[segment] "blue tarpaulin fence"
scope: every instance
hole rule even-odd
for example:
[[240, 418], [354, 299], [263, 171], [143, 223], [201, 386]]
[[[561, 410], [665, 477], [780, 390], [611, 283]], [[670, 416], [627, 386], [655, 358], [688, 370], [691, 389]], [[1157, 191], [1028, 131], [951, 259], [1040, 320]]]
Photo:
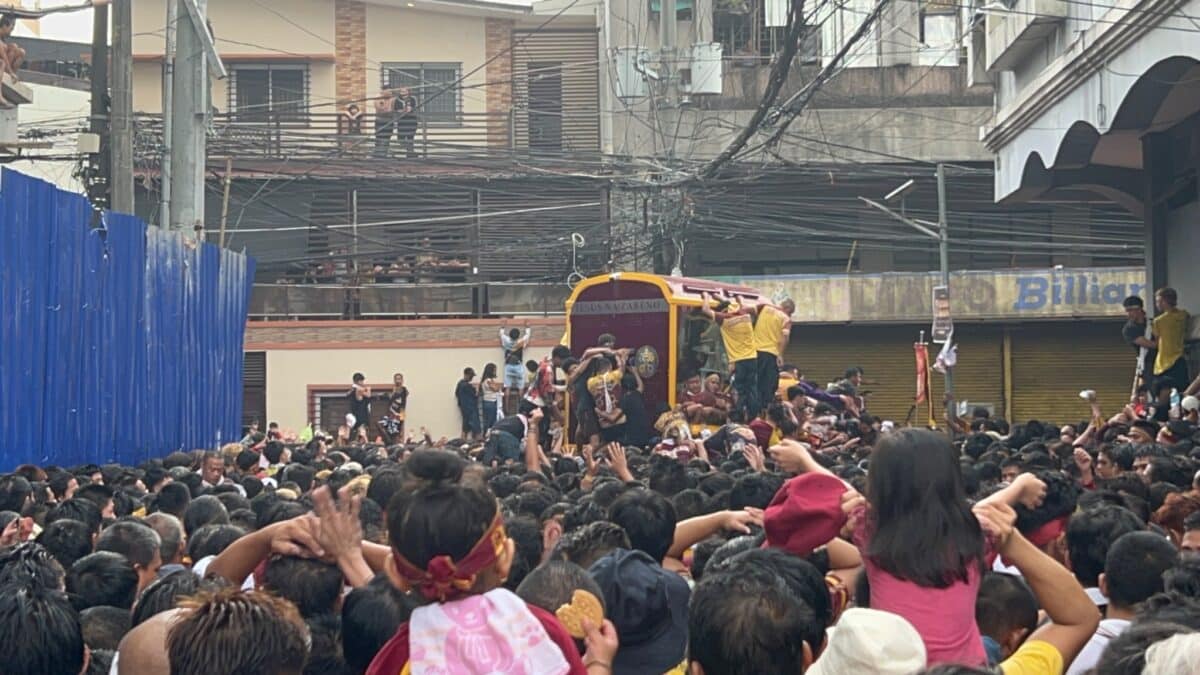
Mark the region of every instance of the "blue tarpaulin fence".
[[244, 329], [254, 269], [251, 258], [208, 244], [193, 245], [180, 234], [150, 227], [134, 216], [106, 212], [101, 229], [92, 227], [92, 210], [84, 197], [7, 169], [0, 178], [0, 472], [26, 462], [67, 466], [115, 461], [131, 465], [176, 449], [210, 448], [240, 437]]

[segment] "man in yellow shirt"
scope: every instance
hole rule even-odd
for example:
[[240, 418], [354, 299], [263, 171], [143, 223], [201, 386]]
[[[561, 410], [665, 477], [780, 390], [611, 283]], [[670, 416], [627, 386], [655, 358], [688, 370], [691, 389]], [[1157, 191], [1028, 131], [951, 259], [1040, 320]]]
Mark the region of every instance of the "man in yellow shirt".
[[1153, 369], [1154, 379], [1154, 390], [1158, 392], [1159, 402], [1165, 404], [1169, 403], [1171, 388], [1178, 389], [1182, 394], [1188, 387], [1190, 381], [1186, 359], [1184, 355], [1184, 341], [1187, 334], [1189, 317], [1187, 312], [1177, 307], [1178, 297], [1175, 289], [1167, 287], [1157, 291], [1155, 295], [1155, 304], [1160, 314], [1152, 320], [1153, 344], [1158, 349]]
[[[744, 413], [743, 424], [756, 417], [760, 409], [757, 364], [757, 353], [754, 346], [754, 307], [741, 307], [728, 300], [716, 301], [706, 293], [702, 293], [702, 311], [719, 326], [727, 358], [733, 373], [733, 385], [737, 399], [735, 403], [736, 409]], [[717, 303], [714, 309], [713, 302]]]
[[754, 344], [757, 354], [757, 360], [759, 393], [758, 402], [761, 408], [766, 408], [775, 399], [780, 377], [780, 368], [783, 362], [782, 356], [790, 337], [791, 317], [795, 310], [795, 303], [787, 298], [779, 306], [765, 305], [759, 308], [753, 331]]

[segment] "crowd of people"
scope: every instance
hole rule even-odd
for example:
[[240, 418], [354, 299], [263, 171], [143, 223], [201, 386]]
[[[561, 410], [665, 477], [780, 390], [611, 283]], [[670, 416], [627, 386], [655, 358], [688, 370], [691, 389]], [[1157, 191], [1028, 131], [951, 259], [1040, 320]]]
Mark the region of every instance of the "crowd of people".
[[[504, 367], [463, 374], [462, 411], [504, 411], [506, 394], [517, 408], [477, 434], [449, 441], [407, 437], [402, 426], [383, 439], [350, 418], [379, 396], [355, 378], [347, 433], [291, 440], [274, 425], [216, 451], [178, 452], [137, 465], [21, 466], [0, 479], [0, 635], [0, 671], [16, 674], [455, 673], [936, 675], [1195, 674], [1200, 659], [1200, 435], [1195, 408], [1146, 395], [1110, 415], [1090, 396], [1084, 423], [1008, 422], [980, 409], [940, 431], [895, 425], [871, 415], [857, 367], [835, 383], [812, 383], [780, 358], [787, 319], [713, 299], [709, 309], [721, 329], [734, 377], [685, 373], [679, 404], [654, 416], [640, 400], [637, 365], [613, 335], [578, 355], [560, 345], [538, 362], [527, 385], [528, 330], [503, 329]], [[403, 423], [407, 392], [401, 377], [387, 397], [389, 419]], [[495, 397], [487, 407], [481, 397], [482, 382]]]

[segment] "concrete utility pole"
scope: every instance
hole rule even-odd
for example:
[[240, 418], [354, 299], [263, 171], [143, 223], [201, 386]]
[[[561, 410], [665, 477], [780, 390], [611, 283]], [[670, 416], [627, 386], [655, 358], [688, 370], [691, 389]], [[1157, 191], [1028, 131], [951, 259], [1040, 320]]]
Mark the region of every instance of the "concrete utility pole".
[[[183, 10], [178, 12], [176, 60], [173, 76], [172, 127], [171, 149], [173, 154], [171, 174], [171, 228], [183, 230], [198, 238], [202, 236], [204, 221], [204, 172], [206, 164], [206, 134], [209, 100], [208, 64], [201, 37], [201, 31], [208, 32], [204, 22], [207, 0], [170, 0], [180, 2]], [[189, 2], [193, 2], [201, 17], [199, 24], [187, 14]]]
[[100, 5], [93, 8], [93, 41], [91, 47], [91, 95], [89, 131], [99, 137], [99, 150], [92, 162], [93, 173], [88, 184], [88, 197], [95, 206], [108, 206], [109, 202], [110, 174], [109, 155], [110, 151], [108, 91], [108, 22], [109, 14], [107, 5]]
[[[944, 165], [939, 162], [936, 168], [936, 174], [938, 198], [938, 232], [940, 267], [942, 285], [946, 287], [948, 295], [951, 291], [950, 286], [948, 236], [948, 223], [944, 169]], [[946, 367], [944, 377], [944, 385], [946, 400], [946, 416], [948, 428], [950, 420], [954, 418], [953, 373], [953, 367]]]
[[111, 133], [111, 209], [118, 212], [134, 213], [133, 156], [133, 138], [132, 53], [132, 0], [113, 0], [113, 23]]
[[[677, 57], [677, 19], [676, 0], [660, 0], [660, 74], [664, 87], [664, 97], [660, 107], [675, 109], [679, 115], [678, 107], [680, 99], [676, 67]], [[668, 159], [674, 159], [674, 141], [664, 144]]]
[[173, 102], [174, 69], [176, 53], [176, 42], [179, 4], [176, 0], [166, 0], [166, 17], [164, 55], [162, 70], [162, 150], [160, 162], [160, 227], [167, 229], [172, 228], [171, 211], [172, 197], [171, 188], [173, 172], [172, 168]]

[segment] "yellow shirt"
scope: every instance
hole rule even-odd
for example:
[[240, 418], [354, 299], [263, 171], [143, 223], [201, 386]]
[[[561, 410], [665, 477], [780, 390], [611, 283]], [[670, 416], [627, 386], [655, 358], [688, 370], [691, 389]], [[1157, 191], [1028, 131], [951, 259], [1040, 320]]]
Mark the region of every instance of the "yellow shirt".
[[769, 353], [780, 357], [780, 346], [783, 332], [789, 320], [784, 312], [772, 306], [765, 306], [759, 312], [758, 318], [753, 330], [755, 351]]
[[1154, 366], [1154, 374], [1161, 375], [1183, 356], [1184, 340], [1187, 331], [1188, 315], [1186, 311], [1177, 308], [1166, 311], [1152, 320], [1153, 333], [1158, 339], [1158, 348], [1156, 360]]
[[789, 376], [781, 375], [779, 381], [777, 392], [777, 397], [781, 400], [788, 400], [788, 391], [791, 387], [796, 385], [799, 381]]
[[1011, 656], [1000, 664], [1000, 669], [1003, 675], [1062, 675], [1065, 665], [1062, 656], [1054, 646], [1046, 642], [1035, 640], [1025, 643]]
[[752, 317], [746, 313], [727, 318], [721, 323], [720, 327], [728, 361], [731, 363], [746, 360], [753, 360], [757, 358], [757, 354], [754, 344], [754, 327]]

